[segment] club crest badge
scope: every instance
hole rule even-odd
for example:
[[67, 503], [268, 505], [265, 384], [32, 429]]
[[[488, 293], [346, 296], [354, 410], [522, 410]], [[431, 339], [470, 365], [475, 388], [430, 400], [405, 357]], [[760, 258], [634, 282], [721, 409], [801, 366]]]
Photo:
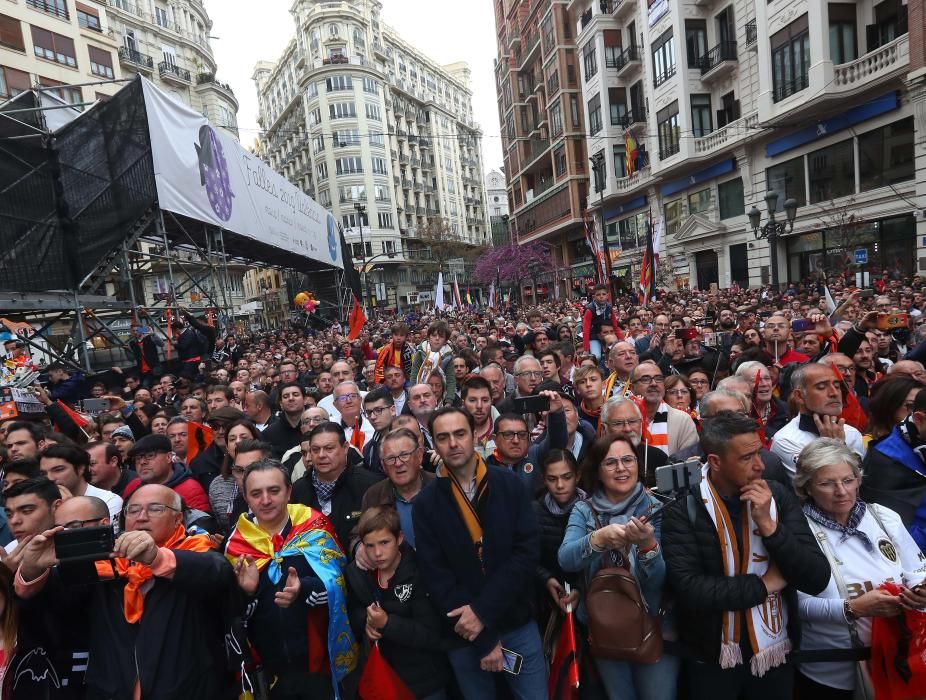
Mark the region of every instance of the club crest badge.
[[888, 560], [893, 563], [897, 563], [898, 557], [897, 552], [892, 542], [885, 538], [880, 538], [877, 543], [878, 548], [882, 555]]
[[394, 587], [393, 592], [396, 598], [402, 603], [406, 603], [411, 597], [413, 593], [413, 584], [402, 584]]
[[532, 463], [529, 462], [524, 464], [523, 469], [523, 473], [527, 474], [531, 474], [534, 470], [534, 467]]

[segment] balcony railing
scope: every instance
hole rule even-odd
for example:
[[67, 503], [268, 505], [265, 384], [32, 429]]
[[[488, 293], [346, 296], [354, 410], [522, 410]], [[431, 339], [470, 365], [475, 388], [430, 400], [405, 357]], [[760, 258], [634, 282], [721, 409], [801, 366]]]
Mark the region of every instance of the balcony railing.
[[615, 183], [615, 192], [619, 193], [628, 191], [635, 188], [640, 185], [643, 181], [648, 179], [650, 174], [650, 165], [644, 165], [637, 170], [633, 175], [617, 179]]
[[144, 69], [153, 70], [153, 57], [139, 52], [133, 49], [126, 47], [120, 47], [118, 53], [119, 57], [121, 61]]
[[758, 123], [758, 112], [754, 112], [734, 121], [704, 136], [693, 139], [693, 150], [695, 155], [706, 155], [718, 150], [729, 148], [734, 142], [748, 136]]
[[59, 3], [52, 0], [26, 0], [27, 5], [46, 13], [63, 19], [69, 19], [69, 13], [66, 4], [62, 8]]
[[668, 67], [663, 73], [658, 74], [654, 76], [654, 87], [659, 87], [667, 81], [676, 74], [677, 67], [674, 63], [673, 65]]
[[809, 87], [809, 74], [803, 73], [790, 80], [779, 83], [774, 86], [773, 97], [773, 102], [778, 102]]
[[756, 18], [746, 24], [745, 29], [746, 46], [751, 46], [757, 42], [757, 27]]
[[664, 160], [680, 152], [680, 142], [676, 142], [674, 143], [670, 143], [660, 147], [659, 152], [659, 156], [660, 160]]
[[621, 52], [616, 58], [615, 67], [619, 72], [629, 65], [633, 62], [639, 62], [641, 59], [639, 48], [634, 45], [630, 45]]
[[733, 41], [727, 41], [720, 43], [711, 49], [703, 56], [699, 60], [701, 76], [705, 75], [725, 62], [731, 61], [735, 63], [738, 59], [737, 52], [737, 42]]
[[210, 73], [200, 73], [196, 78], [197, 85], [210, 84], [214, 85], [232, 94], [233, 95], [234, 93], [230, 85], [217, 80], [214, 74]]
[[909, 34], [904, 34], [891, 42], [872, 51], [851, 62], [833, 67], [833, 81], [834, 90], [841, 91], [851, 90], [879, 79], [897, 70], [904, 69], [909, 65]]
[[166, 61], [163, 61], [158, 64], [159, 73], [162, 78], [171, 78], [188, 83], [192, 83], [192, 79], [190, 71], [179, 67]]
[[631, 125], [637, 123], [642, 123], [646, 121], [646, 112], [644, 108], [638, 106], [638, 108], [630, 110], [620, 117], [619, 124], [622, 128], [627, 128]]

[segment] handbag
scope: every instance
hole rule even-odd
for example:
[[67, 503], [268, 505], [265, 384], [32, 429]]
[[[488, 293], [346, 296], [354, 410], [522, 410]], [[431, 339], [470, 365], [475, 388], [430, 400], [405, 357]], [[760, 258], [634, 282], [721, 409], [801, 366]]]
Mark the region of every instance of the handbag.
[[[588, 621], [589, 643], [592, 656], [607, 659], [640, 664], [654, 664], [661, 658], [663, 651], [663, 642], [660, 619], [649, 612], [638, 582], [633, 574], [625, 557], [619, 552], [609, 551], [602, 553], [602, 565], [588, 584], [585, 600]], [[597, 512], [586, 502], [593, 514], [597, 528], [602, 528]]]
[[[847, 587], [841, 569], [841, 562], [837, 559], [825, 532], [822, 527], [811, 519], [807, 518], [824, 554], [828, 560], [836, 585], [842, 599], [847, 601], [848, 597]], [[865, 662], [861, 660], [855, 663], [855, 689], [853, 695], [853, 700], [875, 700], [875, 695], [869, 669]], [[862, 649], [864, 645], [858, 635], [856, 620], [847, 620], [848, 631], [853, 648]], [[869, 505], [871, 512], [884, 531], [880, 518], [876, 513], [873, 507]]]

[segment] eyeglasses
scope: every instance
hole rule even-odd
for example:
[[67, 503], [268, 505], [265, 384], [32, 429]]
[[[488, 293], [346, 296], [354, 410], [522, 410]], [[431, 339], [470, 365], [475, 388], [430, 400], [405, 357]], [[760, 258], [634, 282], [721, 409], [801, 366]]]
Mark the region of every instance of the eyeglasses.
[[356, 393], [350, 393], [335, 397], [334, 401], [340, 403], [345, 403], [350, 402], [356, 400], [360, 398], [360, 394]]
[[104, 518], [93, 518], [95, 519], [77, 520], [70, 521], [59, 526], [67, 530], [80, 529], [92, 524], [97, 524]]
[[689, 379], [689, 383], [693, 386], [707, 386], [709, 383], [709, 381], [705, 379]]
[[629, 467], [637, 463], [637, 458], [632, 455], [625, 455], [619, 458], [607, 458], [602, 462], [601, 466], [607, 470], [611, 471], [615, 471], [619, 465], [623, 465]]
[[828, 491], [835, 491], [837, 484], [841, 485], [844, 490], [850, 490], [856, 486], [859, 480], [858, 477], [850, 477], [852, 478], [847, 478], [840, 481], [830, 480], [818, 482], [815, 487]]
[[168, 510], [176, 512], [182, 512], [178, 509], [167, 505], [154, 503], [145, 505], [137, 504], [128, 505], [124, 510], [125, 515], [134, 517], [139, 515], [144, 511], [150, 516], [159, 516], [165, 514]]
[[538, 378], [542, 378], [542, 370], [526, 370], [524, 371], [518, 372], [516, 376], [525, 376]]
[[661, 375], [643, 375], [634, 380], [633, 379], [634, 383], [651, 384], [661, 384], [665, 382], [665, 377]]
[[151, 452], [141, 453], [134, 455], [134, 460], [137, 462], [143, 462], [150, 461], [156, 459], [159, 455], [167, 453], [155, 451]]
[[608, 421], [604, 424], [611, 428], [618, 428], [618, 429], [627, 427], [632, 428], [642, 423], [642, 419], [636, 418], [635, 419], [617, 420]]
[[392, 407], [385, 406], [368, 409], [362, 412], [367, 417], [375, 418], [381, 415]]
[[526, 430], [524, 431], [501, 431], [496, 433], [497, 436], [502, 438], [506, 440], [512, 440], [516, 439], [521, 440], [526, 440], [529, 434]]
[[420, 448], [416, 448], [409, 451], [404, 451], [396, 455], [387, 457], [382, 457], [382, 463], [392, 466], [396, 465], [400, 462], [405, 463], [409, 461], [410, 459]]
[[245, 467], [236, 466], [232, 466], [230, 471], [233, 475], [238, 476], [243, 476], [246, 470]]
[[675, 389], [667, 391], [666, 393], [671, 396], [686, 397], [690, 396], [690, 391], [687, 389], [681, 388], [683, 389]]

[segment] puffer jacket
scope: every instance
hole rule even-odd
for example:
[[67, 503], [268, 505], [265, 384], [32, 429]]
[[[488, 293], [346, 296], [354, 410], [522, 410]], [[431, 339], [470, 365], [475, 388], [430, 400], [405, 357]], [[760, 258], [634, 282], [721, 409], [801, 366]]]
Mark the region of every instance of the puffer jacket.
[[568, 573], [564, 572], [558, 561], [558, 553], [564, 539], [569, 517], [569, 512], [558, 514], [551, 513], [542, 496], [532, 504], [537, 517], [540, 533], [540, 562], [537, 568], [537, 580], [541, 590], [545, 590], [547, 579], [554, 578], [561, 583], [567, 580], [574, 589], [581, 577], [575, 573]]

